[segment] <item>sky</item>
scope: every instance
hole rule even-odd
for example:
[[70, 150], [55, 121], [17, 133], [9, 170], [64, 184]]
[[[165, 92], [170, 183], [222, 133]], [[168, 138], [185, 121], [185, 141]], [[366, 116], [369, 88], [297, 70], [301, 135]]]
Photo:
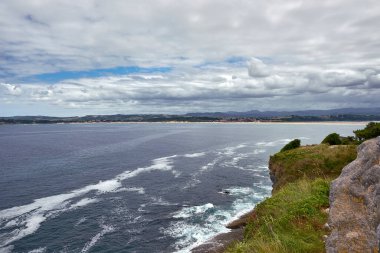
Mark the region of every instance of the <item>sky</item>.
[[75, 0], [0, 0], [0, 116], [35, 115], [67, 116], [97, 114], [110, 114], [159, 113], [178, 114], [190, 112], [327, 109], [353, 107], [380, 107], [380, 5], [378, 0], [190, 0]]

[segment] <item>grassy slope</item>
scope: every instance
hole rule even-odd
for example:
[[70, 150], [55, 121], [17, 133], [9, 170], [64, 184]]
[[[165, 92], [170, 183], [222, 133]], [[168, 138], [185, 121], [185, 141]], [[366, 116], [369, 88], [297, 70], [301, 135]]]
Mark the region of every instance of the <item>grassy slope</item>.
[[277, 185], [273, 195], [255, 207], [255, 219], [250, 221], [245, 230], [245, 240], [235, 244], [228, 248], [227, 252], [324, 252], [323, 235], [327, 233], [322, 226], [327, 220], [327, 215], [323, 210], [328, 207], [329, 185], [331, 180], [339, 175], [342, 168], [356, 158], [356, 146], [338, 146], [314, 145], [278, 153], [271, 158], [271, 166], [276, 168]]
[[292, 182], [304, 177], [311, 179], [320, 178], [335, 178], [339, 176], [343, 167], [356, 158], [356, 145], [337, 145], [331, 146], [324, 144], [319, 145], [305, 146], [295, 149], [283, 152], [280, 152], [271, 157], [270, 162], [270, 166], [275, 175], [277, 180], [273, 190], [276, 191], [287, 183]]

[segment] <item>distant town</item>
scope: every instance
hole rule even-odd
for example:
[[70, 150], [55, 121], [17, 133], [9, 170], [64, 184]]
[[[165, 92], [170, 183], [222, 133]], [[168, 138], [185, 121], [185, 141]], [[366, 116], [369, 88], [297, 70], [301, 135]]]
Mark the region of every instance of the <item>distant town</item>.
[[0, 124], [41, 124], [74, 123], [124, 122], [227, 122], [315, 122], [340, 121], [380, 121], [380, 108], [343, 108], [345, 109], [323, 110], [293, 111], [259, 111], [235, 112], [190, 113], [181, 115], [163, 114], [133, 114], [97, 115], [93, 115], [70, 117], [30, 116], [0, 117]]

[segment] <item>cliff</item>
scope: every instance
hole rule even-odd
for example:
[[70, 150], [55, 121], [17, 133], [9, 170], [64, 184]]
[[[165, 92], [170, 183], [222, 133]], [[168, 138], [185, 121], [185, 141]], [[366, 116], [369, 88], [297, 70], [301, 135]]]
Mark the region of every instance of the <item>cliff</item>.
[[358, 154], [357, 159], [345, 167], [339, 177], [332, 182], [329, 199], [330, 203], [329, 217], [328, 224], [331, 229], [331, 233], [326, 241], [326, 250], [328, 253], [343, 252], [369, 252], [374, 253], [379, 252], [380, 230], [380, 137], [366, 141], [358, 147]]
[[[305, 146], [271, 155], [269, 164], [270, 174], [273, 181], [273, 189], [272, 196], [257, 205], [254, 210], [242, 224], [245, 225], [244, 240], [231, 245], [226, 251], [231, 253], [254, 252], [325, 252], [324, 238], [329, 232], [325, 225], [328, 219], [329, 195], [329, 187], [331, 180], [337, 178], [340, 174], [342, 169], [356, 158], [356, 145], [341, 145], [331, 146], [322, 144], [318, 145]], [[242, 225], [238, 222], [230, 225], [235, 226]]]
[[273, 192], [275, 192], [288, 183], [294, 182], [302, 178], [314, 179], [319, 178], [331, 178], [333, 179], [339, 176], [344, 166], [356, 158], [356, 145], [333, 145], [331, 146], [324, 144], [318, 145], [304, 146], [284, 152], [280, 152], [270, 157], [269, 164], [270, 176], [273, 183]]

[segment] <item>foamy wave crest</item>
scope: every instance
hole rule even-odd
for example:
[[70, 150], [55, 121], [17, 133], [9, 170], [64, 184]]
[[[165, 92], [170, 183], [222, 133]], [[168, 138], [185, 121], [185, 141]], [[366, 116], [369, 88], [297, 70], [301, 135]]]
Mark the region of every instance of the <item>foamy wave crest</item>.
[[190, 252], [191, 248], [197, 246], [210, 239], [217, 234], [221, 232], [226, 232], [228, 231], [219, 218], [223, 218], [223, 213], [219, 210], [211, 203], [207, 203], [207, 204], [199, 206], [185, 207], [181, 210], [175, 213], [173, 217], [181, 220], [172, 223], [169, 229], [162, 228], [161, 231], [166, 234], [178, 239], [175, 246], [177, 252]]
[[137, 192], [137, 193], [142, 195], [145, 194], [145, 189], [141, 187], [128, 187], [130, 188], [122, 187], [124, 188], [120, 188], [113, 192]]
[[11, 253], [13, 251], [14, 247], [13, 245], [8, 245], [10, 246], [0, 248], [0, 253]]
[[229, 156], [235, 154], [238, 149], [241, 149], [247, 147], [247, 145], [245, 144], [238, 144], [240, 145], [229, 147], [227, 147], [218, 152], [220, 155]]
[[179, 211], [172, 216], [175, 218], [186, 218], [194, 216], [194, 215], [203, 214], [208, 210], [210, 210], [214, 208], [214, 205], [211, 203], [207, 203], [207, 204], [199, 206], [186, 207]]
[[[257, 146], [272, 147], [286, 144], [293, 140], [294, 139], [280, 139], [278, 140], [266, 142], [257, 142], [256, 144]], [[298, 139], [303, 140], [307, 140], [311, 138], [306, 137], [295, 137]]]
[[225, 227], [228, 223], [253, 209], [255, 205], [271, 194], [271, 187], [266, 187], [266, 185], [271, 183], [264, 180], [253, 184], [253, 187], [234, 187], [223, 189], [223, 193], [227, 192], [236, 199], [228, 209], [220, 209], [211, 203], [198, 206], [185, 207], [173, 214], [173, 218], [180, 219], [177, 221], [172, 223], [168, 229], [162, 229], [162, 232], [175, 238], [178, 238], [174, 246], [178, 252], [190, 252], [191, 249], [198, 246], [214, 237], [218, 234], [230, 231]]
[[173, 168], [173, 162], [172, 158], [176, 158], [176, 154], [172, 156], [165, 157], [154, 159], [153, 162], [151, 166], [139, 168], [135, 170], [131, 171], [127, 171], [118, 175], [116, 178], [118, 180], [123, 180], [134, 177], [142, 173], [149, 172], [157, 170], [164, 171], [171, 171]]
[[29, 251], [27, 252], [29, 253], [42, 253], [46, 252], [47, 248], [46, 250], [46, 247], [42, 247]]
[[79, 219], [75, 224], [75, 226], [77, 226], [87, 221], [87, 217], [83, 217]]
[[257, 146], [261, 146], [272, 147], [274, 146], [286, 144], [292, 140], [293, 139], [281, 139], [279, 140], [267, 142], [260, 142], [256, 143]]
[[84, 198], [75, 203], [70, 206], [70, 208], [77, 208], [85, 206], [89, 204], [98, 202], [99, 200], [100, 199], [88, 198]]
[[[221, 163], [223, 159], [233, 157], [232, 159], [232, 160], [228, 162], [228, 161], [220, 165], [225, 166], [237, 166], [238, 161], [242, 159], [247, 157], [247, 155], [245, 154], [239, 154], [238, 156], [234, 157], [233, 156], [235, 155], [237, 150], [240, 149], [247, 147], [247, 144], [243, 143], [235, 146], [227, 147], [218, 150], [213, 152], [211, 152], [215, 158], [214, 159], [203, 166], [201, 166], [198, 172], [194, 173], [191, 177], [191, 178], [185, 185], [182, 189], [183, 190], [194, 187], [200, 183], [201, 183], [200, 176], [207, 171], [208, 171], [214, 168], [217, 164]], [[206, 153], [201, 153], [204, 154]]]
[[251, 153], [254, 155], [261, 154], [259, 153], [264, 153], [267, 151], [264, 149], [256, 149]]
[[81, 252], [82, 253], [88, 252], [105, 234], [112, 232], [115, 230], [113, 226], [103, 225], [102, 226], [102, 231], [98, 233], [88, 242], [85, 245], [82, 249]]
[[[43, 222], [64, 212], [98, 202], [101, 199], [84, 197], [84, 195], [94, 192], [98, 195], [120, 191], [122, 188], [122, 181], [136, 176], [142, 173], [158, 170], [161, 171], [173, 171], [172, 165], [174, 156], [170, 156], [152, 160], [152, 165], [139, 168], [133, 171], [126, 171], [109, 180], [98, 182], [70, 192], [37, 199], [31, 203], [6, 209], [0, 211], [0, 230], [6, 228], [9, 230], [14, 229], [9, 232], [0, 234], [0, 250], [5, 249], [5, 246], [26, 236], [35, 233], [39, 228]], [[127, 190], [136, 191], [143, 194], [144, 190], [141, 188], [126, 188]], [[83, 196], [84, 198], [77, 200]]]
[[189, 158], [195, 158], [204, 156], [206, 154], [204, 152], [200, 152], [200, 153], [187, 154], [183, 155], [184, 157]]

